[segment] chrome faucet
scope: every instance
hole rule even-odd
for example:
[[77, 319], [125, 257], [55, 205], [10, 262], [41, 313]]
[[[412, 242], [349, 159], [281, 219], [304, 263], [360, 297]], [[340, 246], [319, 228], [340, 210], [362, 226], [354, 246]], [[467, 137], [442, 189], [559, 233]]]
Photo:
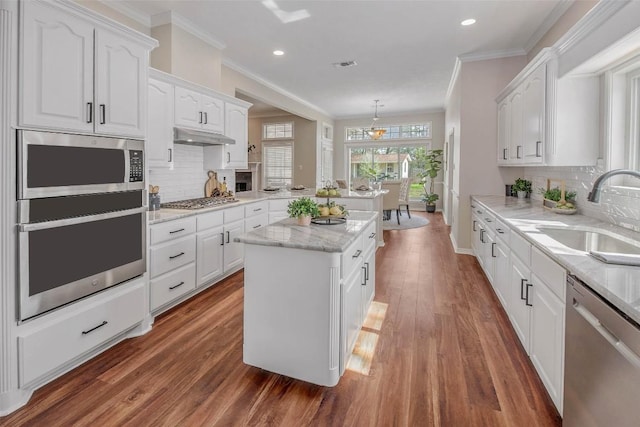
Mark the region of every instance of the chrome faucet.
[[592, 189], [587, 198], [587, 200], [591, 202], [598, 203], [600, 196], [600, 188], [603, 182], [613, 176], [618, 175], [628, 175], [633, 176], [640, 179], [640, 172], [632, 170], [626, 169], [616, 169], [607, 172], [598, 177], [594, 183]]

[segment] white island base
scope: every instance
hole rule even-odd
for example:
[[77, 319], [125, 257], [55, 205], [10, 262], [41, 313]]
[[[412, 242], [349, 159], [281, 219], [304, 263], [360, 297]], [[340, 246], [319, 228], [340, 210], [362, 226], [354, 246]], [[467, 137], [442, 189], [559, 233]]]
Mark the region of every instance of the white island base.
[[[244, 337], [243, 360], [246, 364], [322, 386], [335, 386], [343, 373], [374, 294], [375, 279], [376, 213], [366, 213], [367, 221], [348, 221], [345, 225], [300, 227], [280, 222], [240, 237], [239, 241], [245, 242], [244, 301]], [[300, 236], [309, 233], [309, 241], [314, 241], [314, 235], [326, 235], [343, 229], [347, 243], [344, 248], [303, 249], [298, 247], [271, 246], [264, 242], [254, 243], [262, 239], [279, 241], [290, 232], [299, 243]]]

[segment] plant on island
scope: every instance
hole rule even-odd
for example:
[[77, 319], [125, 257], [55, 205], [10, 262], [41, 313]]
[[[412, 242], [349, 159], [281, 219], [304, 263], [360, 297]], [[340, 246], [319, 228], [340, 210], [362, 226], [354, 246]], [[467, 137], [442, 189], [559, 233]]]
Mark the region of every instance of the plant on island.
[[288, 203], [288, 208], [287, 212], [290, 218], [294, 218], [307, 217], [315, 217], [319, 216], [319, 211], [318, 206], [316, 202], [307, 197], [303, 197], [293, 200]]

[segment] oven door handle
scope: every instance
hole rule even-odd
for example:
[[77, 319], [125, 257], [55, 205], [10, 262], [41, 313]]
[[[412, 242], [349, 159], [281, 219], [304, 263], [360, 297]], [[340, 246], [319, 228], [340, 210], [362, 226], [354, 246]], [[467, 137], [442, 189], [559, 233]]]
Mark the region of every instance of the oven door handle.
[[19, 224], [19, 232], [29, 232], [54, 228], [85, 223], [102, 220], [104, 220], [126, 216], [146, 212], [148, 208], [144, 207], [138, 208], [87, 216], [68, 218], [58, 220], [42, 222], [30, 224]]

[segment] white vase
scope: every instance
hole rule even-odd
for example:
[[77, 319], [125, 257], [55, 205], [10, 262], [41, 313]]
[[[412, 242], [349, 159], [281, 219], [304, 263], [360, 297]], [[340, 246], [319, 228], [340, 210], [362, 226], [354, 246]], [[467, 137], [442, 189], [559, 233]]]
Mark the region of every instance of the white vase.
[[311, 222], [311, 216], [310, 216], [306, 215], [308, 216], [301, 216], [297, 217], [297, 221], [298, 225], [305, 226], [309, 226]]
[[526, 198], [527, 192], [525, 191], [517, 191], [517, 196], [519, 199], [523, 199]]

